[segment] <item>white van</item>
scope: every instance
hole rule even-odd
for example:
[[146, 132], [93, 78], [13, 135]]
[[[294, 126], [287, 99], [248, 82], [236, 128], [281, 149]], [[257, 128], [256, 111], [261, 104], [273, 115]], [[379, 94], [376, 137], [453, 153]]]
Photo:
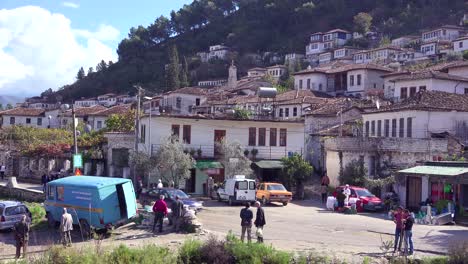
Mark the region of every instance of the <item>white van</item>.
[[228, 201], [229, 205], [234, 205], [232, 204], [239, 203], [252, 202], [256, 201], [256, 184], [255, 180], [250, 179], [246, 179], [245, 175], [235, 175], [232, 179], [228, 179], [224, 181], [223, 185], [217, 190], [218, 201]]

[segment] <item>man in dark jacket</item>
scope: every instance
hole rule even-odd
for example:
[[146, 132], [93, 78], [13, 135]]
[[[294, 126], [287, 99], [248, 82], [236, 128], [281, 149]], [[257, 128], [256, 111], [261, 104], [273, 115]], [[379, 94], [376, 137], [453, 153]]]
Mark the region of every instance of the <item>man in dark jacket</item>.
[[266, 223], [264, 211], [262, 207], [261, 206], [260, 202], [256, 201], [255, 203], [255, 207], [257, 207], [256, 218], [254, 223], [257, 229], [257, 233], [256, 231], [257, 237], [257, 242], [259, 243], [263, 243], [263, 228]]
[[183, 217], [184, 211], [184, 204], [180, 200], [179, 196], [176, 196], [175, 203], [174, 201], [171, 208], [172, 212], [172, 222], [174, 226], [174, 231], [177, 232], [179, 231], [179, 227], [181, 223], [180, 223]]
[[14, 232], [16, 243], [16, 258], [19, 258], [21, 253], [21, 248], [23, 248], [23, 258], [26, 258], [28, 242], [29, 238], [29, 224], [27, 220], [27, 216], [23, 214], [21, 221], [14, 224]]
[[241, 223], [242, 230], [241, 235], [241, 241], [244, 242], [245, 234], [247, 231], [247, 237], [249, 244], [251, 241], [251, 229], [252, 225], [253, 213], [250, 208], [250, 204], [248, 201], [245, 206], [246, 207], [242, 209], [240, 213]]

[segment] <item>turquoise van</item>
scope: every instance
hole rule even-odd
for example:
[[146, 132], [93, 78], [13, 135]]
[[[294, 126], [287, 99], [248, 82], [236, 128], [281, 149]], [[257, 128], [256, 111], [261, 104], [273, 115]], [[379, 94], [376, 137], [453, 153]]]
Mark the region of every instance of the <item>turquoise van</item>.
[[44, 203], [47, 218], [50, 226], [55, 226], [60, 222], [64, 206], [72, 216], [74, 224], [79, 225], [83, 233], [86, 237], [90, 236], [92, 230], [97, 230], [108, 229], [125, 222], [136, 215], [137, 211], [136, 197], [132, 182], [131, 180], [122, 178], [101, 177], [93, 176], [72, 176], [48, 182], [46, 189], [46, 199]]

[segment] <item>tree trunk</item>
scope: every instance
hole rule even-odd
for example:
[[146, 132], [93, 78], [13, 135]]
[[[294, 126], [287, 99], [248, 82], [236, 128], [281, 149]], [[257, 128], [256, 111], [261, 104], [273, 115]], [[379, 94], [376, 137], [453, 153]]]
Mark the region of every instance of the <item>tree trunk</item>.
[[296, 184], [296, 199], [301, 200], [305, 199], [304, 198], [304, 185], [302, 181], [298, 181]]

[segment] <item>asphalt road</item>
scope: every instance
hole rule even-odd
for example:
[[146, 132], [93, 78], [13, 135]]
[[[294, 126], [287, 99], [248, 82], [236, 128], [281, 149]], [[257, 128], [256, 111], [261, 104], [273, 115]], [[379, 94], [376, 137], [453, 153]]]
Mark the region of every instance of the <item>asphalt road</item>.
[[[264, 238], [265, 242], [281, 249], [293, 251], [312, 251], [330, 254], [352, 261], [361, 259], [365, 256], [378, 256], [382, 254], [381, 246], [383, 241], [392, 240], [395, 227], [393, 222], [386, 219], [384, 213], [367, 213], [356, 215], [347, 215], [326, 211], [319, 203], [312, 201], [292, 202], [284, 207], [279, 204], [274, 204], [264, 207], [267, 224], [264, 229]], [[446, 254], [450, 243], [468, 242], [468, 228], [459, 226], [439, 226], [415, 225], [413, 229], [413, 239], [415, 247], [415, 256], [437, 255]], [[239, 215], [242, 205], [230, 207], [226, 204], [215, 201], [206, 201], [204, 210], [198, 214], [199, 219], [203, 224], [203, 228], [223, 236], [230, 230], [240, 237], [240, 219]], [[251, 232], [255, 235], [255, 227]]]

